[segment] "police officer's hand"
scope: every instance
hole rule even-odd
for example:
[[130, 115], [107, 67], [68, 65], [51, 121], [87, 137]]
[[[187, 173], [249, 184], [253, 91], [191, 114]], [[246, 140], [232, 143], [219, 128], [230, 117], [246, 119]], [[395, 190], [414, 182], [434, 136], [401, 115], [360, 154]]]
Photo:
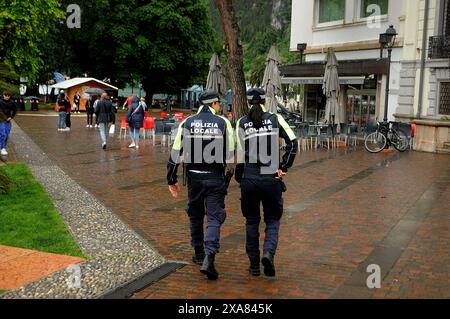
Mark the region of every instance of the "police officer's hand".
[[283, 179], [284, 176], [286, 176], [286, 173], [281, 170], [279, 170], [277, 171], [278, 177], [275, 178], [278, 179], [280, 180]]
[[178, 197], [178, 193], [179, 189], [178, 183], [174, 185], [169, 185], [169, 190], [173, 197], [173, 198], [177, 198]]

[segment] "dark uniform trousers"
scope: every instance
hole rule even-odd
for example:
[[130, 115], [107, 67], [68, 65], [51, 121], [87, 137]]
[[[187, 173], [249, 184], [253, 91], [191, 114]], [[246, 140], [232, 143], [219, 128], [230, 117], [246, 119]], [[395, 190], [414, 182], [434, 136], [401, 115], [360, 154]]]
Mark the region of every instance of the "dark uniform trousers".
[[[191, 245], [195, 247], [204, 247], [206, 254], [215, 254], [219, 252], [220, 244], [220, 228], [226, 219], [225, 204], [225, 199], [227, 192], [227, 188], [223, 174], [201, 174], [189, 172], [188, 177], [188, 194], [189, 199], [187, 211], [190, 221], [191, 241]], [[205, 213], [207, 217], [206, 237], [205, 239], [203, 226]]]
[[280, 227], [280, 222], [283, 212], [283, 200], [282, 196], [284, 183], [271, 176], [245, 175], [241, 183], [241, 207], [243, 214], [246, 219], [246, 232], [247, 236], [246, 251], [252, 264], [256, 264], [260, 261], [259, 238], [259, 227], [261, 219], [260, 210], [260, 205], [262, 202], [264, 215], [264, 220], [266, 224], [265, 233], [265, 237], [263, 249], [264, 253], [269, 252], [275, 255], [278, 244], [279, 231]]

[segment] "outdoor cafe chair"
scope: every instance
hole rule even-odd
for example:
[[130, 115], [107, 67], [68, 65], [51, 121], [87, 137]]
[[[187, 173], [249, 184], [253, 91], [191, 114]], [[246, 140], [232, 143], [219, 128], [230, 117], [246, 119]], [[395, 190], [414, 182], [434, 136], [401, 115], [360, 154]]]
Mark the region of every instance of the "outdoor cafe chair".
[[153, 132], [155, 125], [155, 118], [151, 117], [146, 117], [145, 119], [144, 117], [143, 128], [143, 135], [145, 140], [146, 138], [148, 129], [149, 130], [150, 130], [151, 135], [147, 135], [149, 136], [153, 136]]
[[126, 117], [122, 117], [121, 119], [121, 123], [119, 137], [120, 139], [122, 135], [122, 131], [124, 131], [124, 138], [126, 138], [127, 131], [129, 128], [129, 126], [127, 122], [126, 121]]
[[297, 134], [299, 146], [299, 150], [306, 152], [309, 148], [308, 137], [308, 126], [310, 126], [306, 123], [303, 123], [299, 125], [297, 130]]
[[349, 127], [348, 139], [348, 143], [349, 147], [351, 145], [356, 147], [357, 146], [357, 142], [358, 136], [357, 138], [358, 132], [358, 125], [356, 124], [351, 124]]
[[335, 137], [333, 133], [333, 126], [329, 125], [325, 128], [326, 127], [321, 128], [320, 133], [321, 134], [318, 134], [319, 141], [319, 145], [328, 149], [332, 149], [335, 145]]
[[344, 145], [347, 146], [349, 134], [349, 128], [348, 124], [343, 123], [341, 124], [340, 125], [340, 130], [339, 134], [337, 131], [338, 125], [336, 124], [334, 125], [335, 139], [335, 143], [342, 142], [343, 139], [344, 141]]
[[176, 126], [176, 124], [174, 121], [158, 119], [155, 119], [154, 123], [153, 138], [153, 145], [157, 144], [156, 143], [156, 137], [159, 136], [161, 137], [161, 145], [165, 145], [167, 139], [168, 143], [168, 147], [170, 144], [170, 139], [172, 131], [172, 128]]

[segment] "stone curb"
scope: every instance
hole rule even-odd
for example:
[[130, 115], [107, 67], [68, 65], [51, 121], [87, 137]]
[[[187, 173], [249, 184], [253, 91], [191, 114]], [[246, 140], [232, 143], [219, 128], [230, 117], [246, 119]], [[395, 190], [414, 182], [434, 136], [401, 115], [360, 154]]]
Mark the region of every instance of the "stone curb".
[[[73, 265], [1, 296], [0, 299], [77, 299], [100, 298], [129, 283], [164, 264], [166, 260], [142, 238], [126, 225], [115, 215], [93, 196], [74, 181], [60, 168], [50, 160], [42, 150], [14, 123], [11, 138], [17, 159], [24, 162], [28, 165], [36, 179], [44, 185], [63, 219], [67, 228], [78, 243], [83, 252], [89, 259], [73, 267]], [[78, 282], [77, 274], [81, 275]]]

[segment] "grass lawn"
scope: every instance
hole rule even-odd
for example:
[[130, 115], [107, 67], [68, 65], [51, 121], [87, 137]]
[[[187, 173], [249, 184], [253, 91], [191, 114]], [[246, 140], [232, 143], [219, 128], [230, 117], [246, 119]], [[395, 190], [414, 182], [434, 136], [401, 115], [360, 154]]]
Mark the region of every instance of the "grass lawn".
[[78, 245], [67, 230], [61, 217], [52, 203], [46, 191], [42, 185], [34, 179], [30, 170], [23, 164], [13, 164], [0, 167], [0, 173], [5, 174], [11, 178], [13, 184], [7, 194], [0, 194], [0, 245], [10, 246], [36, 250], [44, 252], [53, 253], [85, 258]]

